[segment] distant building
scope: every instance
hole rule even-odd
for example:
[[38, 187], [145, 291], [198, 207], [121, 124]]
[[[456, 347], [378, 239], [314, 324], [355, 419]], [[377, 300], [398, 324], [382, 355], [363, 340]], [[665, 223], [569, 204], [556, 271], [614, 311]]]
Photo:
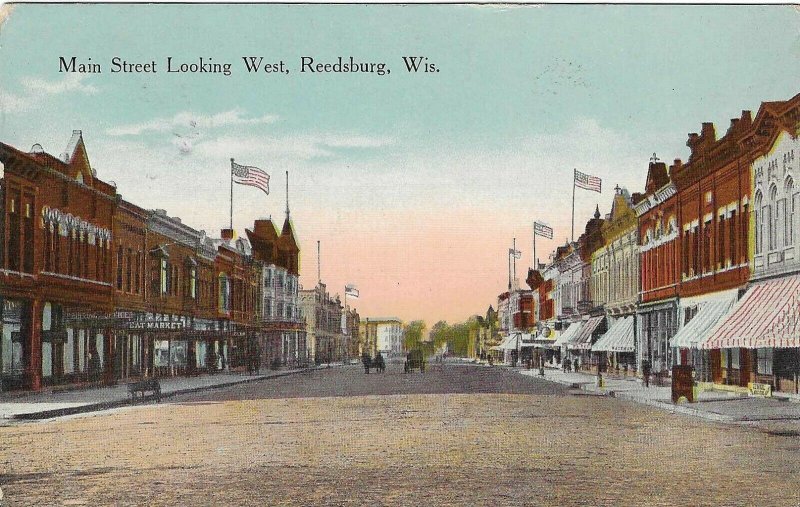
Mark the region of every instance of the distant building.
[[374, 355], [379, 351], [384, 355], [399, 354], [403, 352], [403, 342], [402, 344], [404, 326], [401, 320], [393, 317], [387, 318], [376, 318], [370, 317], [361, 322], [363, 331], [361, 335], [369, 353]]
[[338, 296], [331, 297], [324, 283], [320, 282], [312, 289], [300, 290], [300, 300], [306, 323], [307, 347], [308, 357], [318, 364], [343, 361], [347, 358], [349, 346], [349, 336], [344, 334], [342, 327], [343, 306]]

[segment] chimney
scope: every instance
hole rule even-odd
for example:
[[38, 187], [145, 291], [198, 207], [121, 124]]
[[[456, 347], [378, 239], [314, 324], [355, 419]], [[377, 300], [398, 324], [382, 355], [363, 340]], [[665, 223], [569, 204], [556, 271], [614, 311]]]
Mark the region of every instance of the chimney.
[[221, 238], [226, 241], [230, 241], [234, 239], [235, 235], [235, 233], [233, 229], [229, 228], [223, 228], [225, 229], [221, 229]]
[[681, 159], [677, 158], [675, 159], [674, 160], [673, 165], [670, 166], [669, 171], [669, 176], [671, 180], [674, 180], [675, 173], [679, 170], [680, 170], [682, 166], [682, 162]]

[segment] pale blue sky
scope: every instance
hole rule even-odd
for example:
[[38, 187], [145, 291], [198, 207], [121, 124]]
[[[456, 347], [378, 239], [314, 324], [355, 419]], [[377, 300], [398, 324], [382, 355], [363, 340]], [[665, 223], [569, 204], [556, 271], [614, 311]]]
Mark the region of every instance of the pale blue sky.
[[[720, 136], [742, 109], [756, 110], [762, 100], [784, 100], [800, 92], [800, 13], [794, 7], [666, 6], [508, 6], [18, 5], [0, 31], [0, 140], [26, 150], [37, 141], [55, 155], [63, 151], [72, 129], [82, 129], [91, 161], [102, 179], [115, 181], [124, 197], [146, 208], [163, 208], [195, 227], [213, 232], [228, 223], [228, 158], [263, 168], [274, 176], [270, 197], [246, 187], [236, 188], [234, 225], [240, 230], [262, 214], [283, 218], [283, 170], [290, 170], [292, 211], [304, 253], [304, 285], [315, 283], [316, 239], [323, 240], [323, 277], [335, 293], [348, 281], [360, 285], [362, 313], [456, 320], [485, 309], [507, 285], [506, 251], [514, 235], [525, 254], [518, 273], [530, 264], [530, 223], [535, 217], [553, 224], [560, 242], [569, 235], [570, 180], [573, 166], [604, 179], [603, 195], [578, 192], [576, 222], [581, 225], [598, 204], [607, 213], [615, 183], [641, 191], [650, 155], [655, 151], [664, 160], [687, 156], [686, 134], [698, 130], [702, 121], [715, 121]], [[357, 60], [387, 62], [391, 75], [305, 75], [298, 73], [301, 55], [324, 61], [353, 55]], [[166, 56], [189, 63], [200, 57], [234, 63], [232, 76], [163, 73]], [[58, 56], [90, 57], [104, 66], [104, 74], [83, 76], [58, 74]], [[248, 75], [240, 60], [246, 54], [287, 62], [289, 76]], [[107, 72], [113, 56], [144, 62], [156, 59], [162, 73], [124, 76]], [[442, 70], [433, 75], [410, 75], [403, 71], [401, 56], [425, 55]], [[556, 245], [540, 239], [537, 249], [541, 259]]]

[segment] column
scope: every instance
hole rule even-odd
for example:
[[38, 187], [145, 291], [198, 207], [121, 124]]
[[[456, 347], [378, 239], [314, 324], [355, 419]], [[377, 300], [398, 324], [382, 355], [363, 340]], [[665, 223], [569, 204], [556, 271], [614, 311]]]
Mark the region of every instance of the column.
[[23, 327], [27, 319], [27, 327], [26, 332], [28, 340], [26, 345], [27, 361], [27, 376], [29, 380], [31, 390], [37, 391], [41, 389], [42, 375], [42, 344], [41, 340], [42, 326], [42, 304], [40, 300], [34, 299], [30, 304], [27, 316], [24, 311], [22, 314]]

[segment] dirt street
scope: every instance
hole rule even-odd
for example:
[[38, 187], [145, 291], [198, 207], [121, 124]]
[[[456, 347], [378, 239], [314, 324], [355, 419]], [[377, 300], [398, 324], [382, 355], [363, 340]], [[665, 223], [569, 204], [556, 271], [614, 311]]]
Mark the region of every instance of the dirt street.
[[400, 365], [390, 365], [387, 375], [365, 374], [358, 367], [338, 368], [201, 393], [157, 405], [140, 406], [82, 417], [0, 427], [0, 482], [7, 505], [603, 505], [612, 506], [735, 505], [787, 506], [800, 504], [800, 442], [797, 438], [701, 421], [610, 398], [588, 396], [501, 369], [460, 366], [435, 367], [424, 374], [403, 375]]

